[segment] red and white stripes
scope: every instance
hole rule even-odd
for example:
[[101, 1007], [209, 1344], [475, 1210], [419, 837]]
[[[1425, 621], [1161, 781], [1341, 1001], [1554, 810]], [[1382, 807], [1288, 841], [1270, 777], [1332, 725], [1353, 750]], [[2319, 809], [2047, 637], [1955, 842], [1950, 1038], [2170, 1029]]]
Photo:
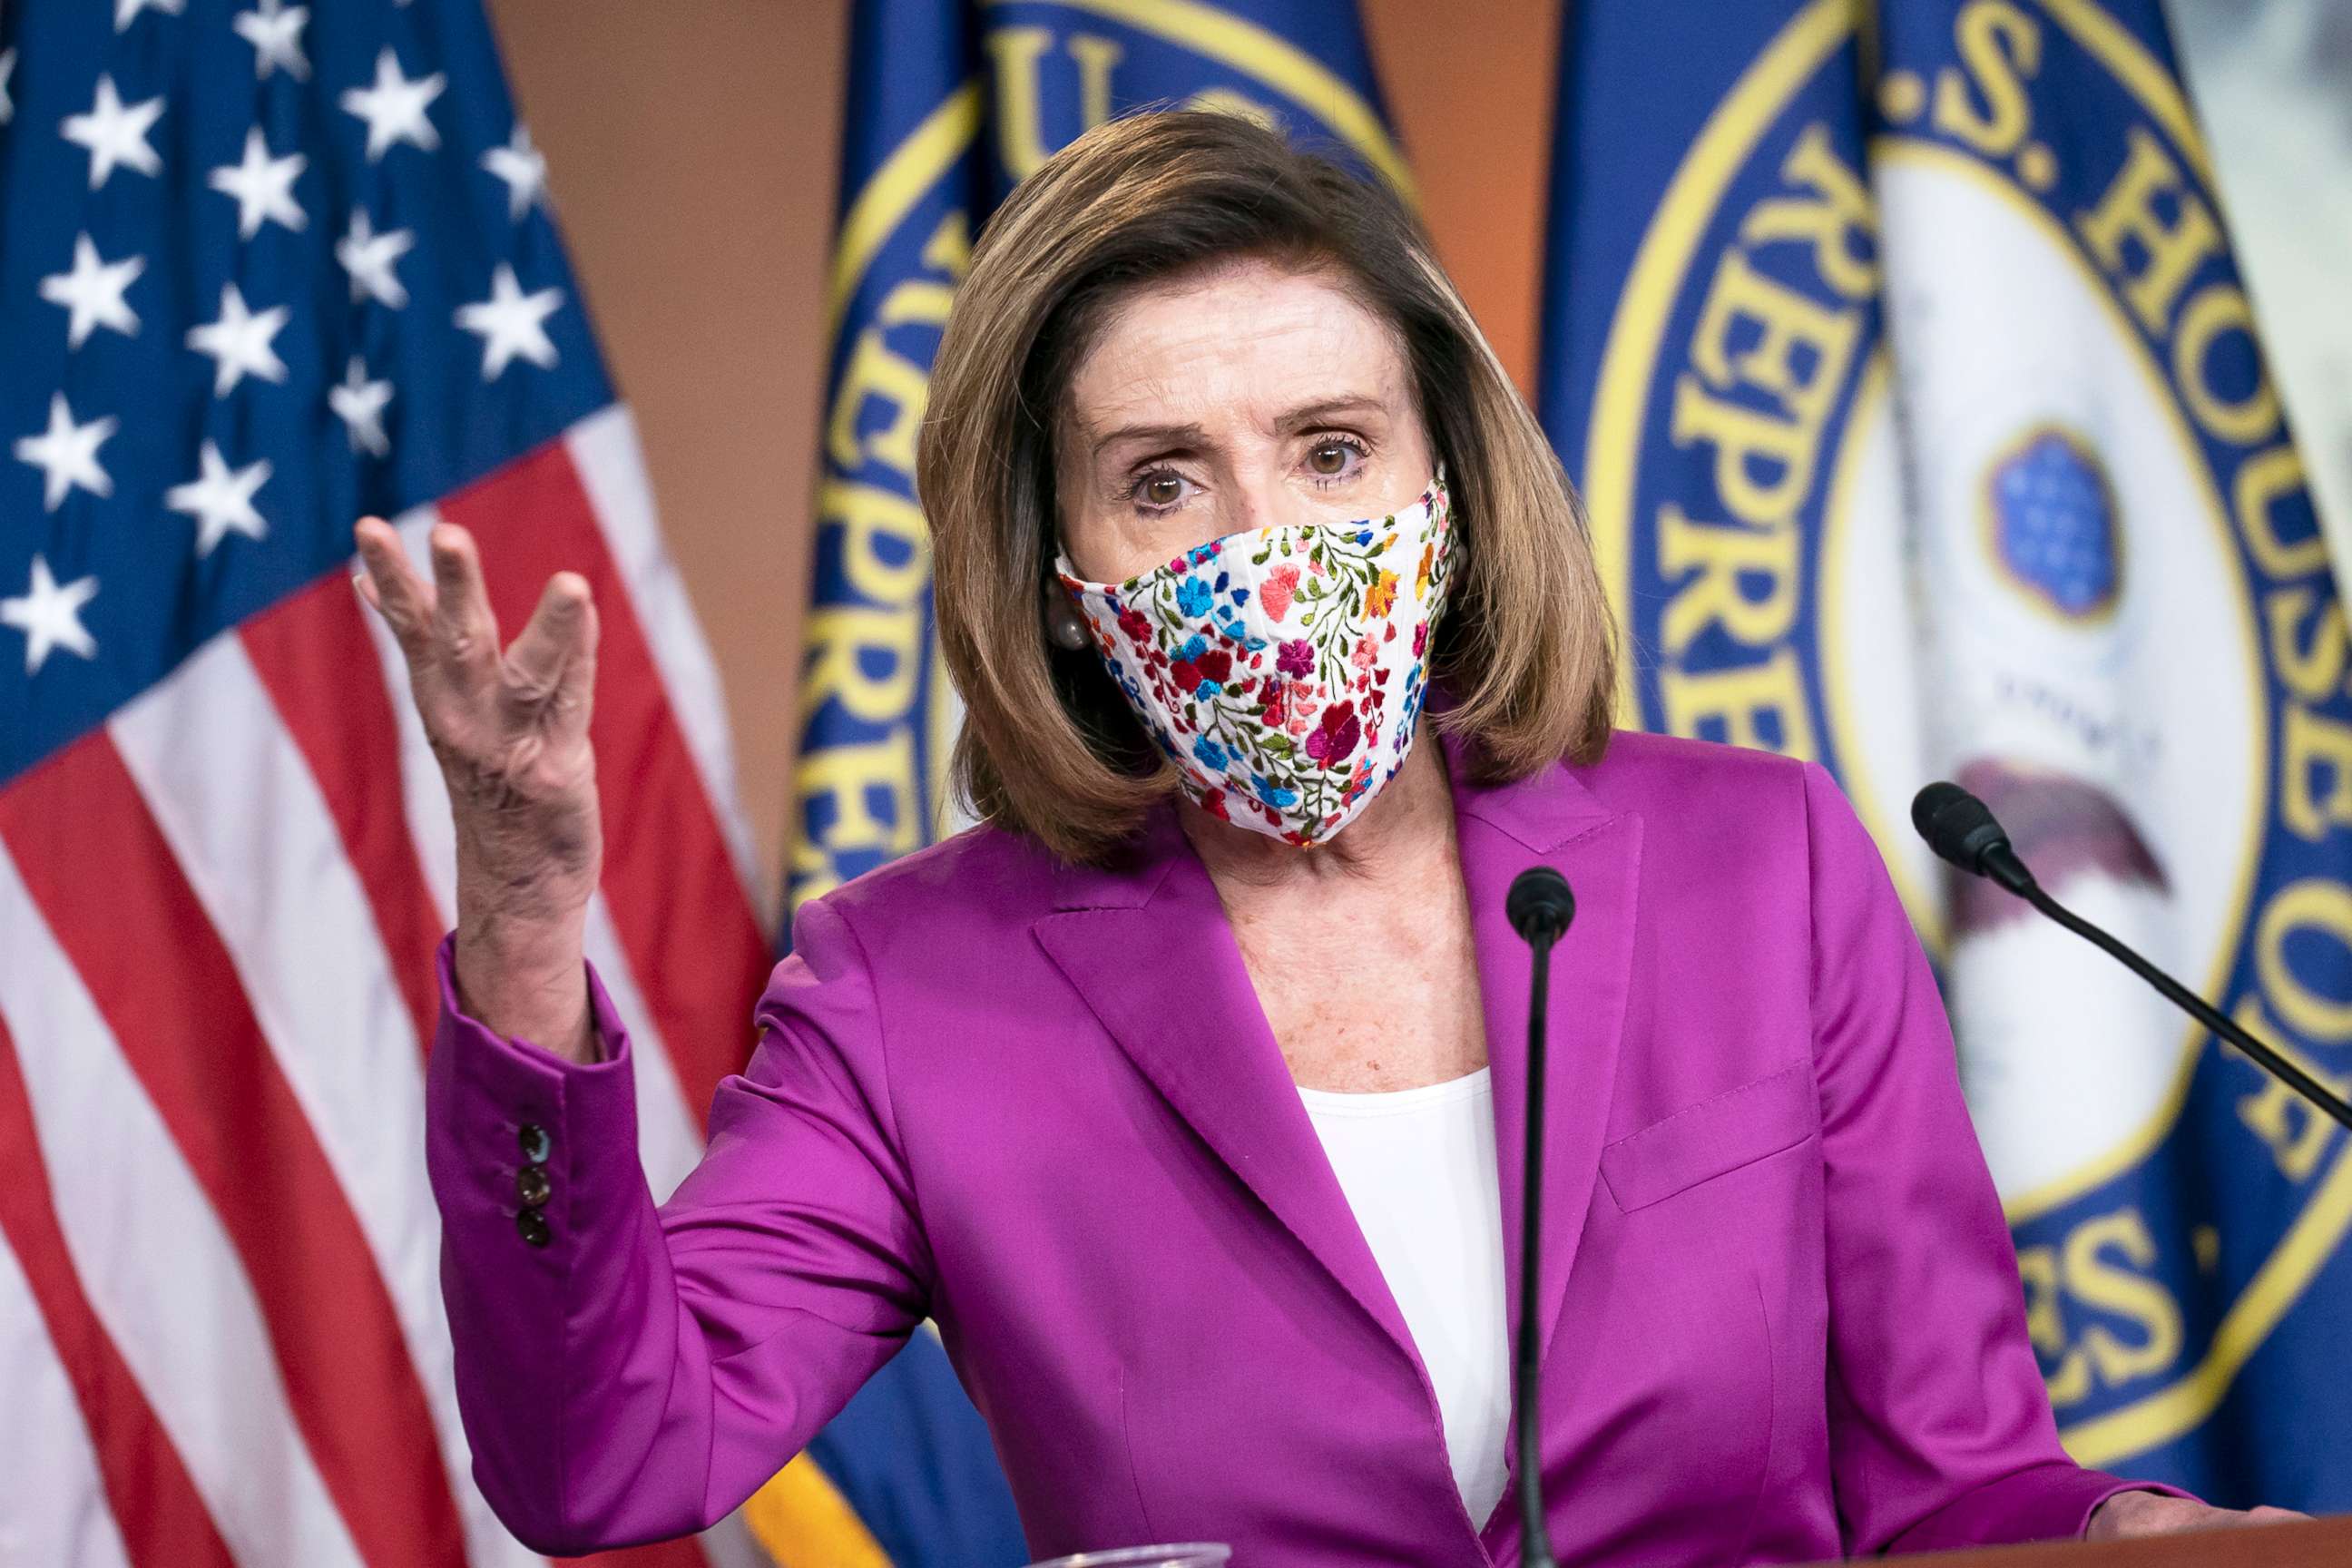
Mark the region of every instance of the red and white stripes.
[[[533, 1560], [490, 1516], [469, 1481], [437, 1285], [438, 1229], [422, 1167], [423, 1058], [432, 1034], [432, 948], [452, 916], [453, 849], [446, 800], [389, 644], [338, 572], [214, 641], [110, 721], [0, 792], [0, 1382], [11, 1415], [1, 1426], [0, 1558], [73, 1564], [520, 1564]], [[715, 1084], [744, 1059], [768, 951], [747, 897], [748, 838], [735, 808], [716, 675], [656, 534], [627, 415], [616, 407], [444, 501], [439, 512], [476, 531], [502, 626], [512, 635], [550, 572], [577, 569], [595, 586], [604, 628], [594, 732], [608, 843], [603, 889], [590, 920], [590, 952], [637, 1036], [644, 1163], [658, 1195], [691, 1167]], [[612, 1554], [638, 1563], [707, 1562], [693, 1546]], [[418, 549], [430, 513], [400, 520]]]

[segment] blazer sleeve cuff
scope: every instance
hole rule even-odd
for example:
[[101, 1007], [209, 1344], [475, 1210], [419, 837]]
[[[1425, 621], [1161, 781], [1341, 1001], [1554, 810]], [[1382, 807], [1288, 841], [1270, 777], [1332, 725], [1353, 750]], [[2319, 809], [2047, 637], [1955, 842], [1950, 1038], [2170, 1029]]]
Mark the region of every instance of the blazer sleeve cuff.
[[2035, 1466], [1974, 1488], [1906, 1531], [1893, 1546], [1899, 1552], [1968, 1549], [1990, 1543], [2082, 1538], [2095, 1510], [2109, 1498], [2125, 1491], [2140, 1489], [2187, 1500], [2194, 1495], [2164, 1483], [2126, 1479], [2063, 1462]]
[[[454, 937], [445, 937], [436, 956], [440, 1009], [428, 1078], [428, 1131], [446, 1220], [452, 1205], [498, 1235], [500, 1247], [534, 1251], [552, 1262], [565, 1251], [563, 1242], [593, 1231], [630, 1205], [639, 1170], [632, 1048], [627, 1030], [592, 964], [585, 965], [593, 1023], [604, 1052], [603, 1060], [573, 1063], [535, 1044], [499, 1034], [462, 1010], [454, 981]], [[524, 1219], [524, 1210], [538, 1210], [539, 1219]]]
[[560, 1068], [595, 1070], [626, 1063], [629, 1054], [629, 1033], [592, 962], [583, 961], [590, 994], [592, 1023], [602, 1053], [599, 1061], [577, 1065], [534, 1043], [499, 1034], [463, 1010], [455, 981], [455, 931], [445, 933], [436, 951], [436, 968], [441, 1015], [436, 1040], [456, 1034], [472, 1047], [488, 1049], [520, 1061], [543, 1062]]

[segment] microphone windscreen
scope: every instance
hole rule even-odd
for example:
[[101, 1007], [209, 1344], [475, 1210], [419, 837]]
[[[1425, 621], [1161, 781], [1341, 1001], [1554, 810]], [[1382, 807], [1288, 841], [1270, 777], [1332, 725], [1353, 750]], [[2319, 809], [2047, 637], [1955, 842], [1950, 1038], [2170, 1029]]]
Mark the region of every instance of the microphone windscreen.
[[1507, 897], [1507, 915], [1513, 927], [1523, 939], [1532, 942], [1544, 933], [1555, 939], [1565, 933], [1572, 921], [1575, 908], [1573, 894], [1563, 875], [1549, 866], [1536, 866], [1519, 874], [1511, 883]]
[[1972, 875], [1984, 875], [1983, 857], [1991, 848], [2007, 846], [2007, 837], [1987, 806], [1973, 795], [1958, 784], [1940, 780], [1924, 786], [1914, 798], [1911, 816], [1915, 828], [1937, 855]]

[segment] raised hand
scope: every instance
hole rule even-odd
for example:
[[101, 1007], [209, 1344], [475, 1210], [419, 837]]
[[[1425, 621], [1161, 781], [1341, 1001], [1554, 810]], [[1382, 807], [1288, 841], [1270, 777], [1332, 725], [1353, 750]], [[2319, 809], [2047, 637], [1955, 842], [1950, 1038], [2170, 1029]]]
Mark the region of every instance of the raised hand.
[[353, 531], [365, 571], [355, 579], [360, 593], [384, 618], [406, 660], [415, 706], [447, 785], [457, 847], [457, 979], [467, 1009], [489, 1027], [583, 1062], [598, 1057], [585, 985], [582, 942], [586, 907], [597, 886], [603, 843], [589, 733], [598, 623], [588, 583], [574, 572], [551, 577], [530, 620], [502, 653], [474, 538], [461, 526], [437, 523], [430, 534], [431, 580], [413, 569], [392, 526], [369, 517]]

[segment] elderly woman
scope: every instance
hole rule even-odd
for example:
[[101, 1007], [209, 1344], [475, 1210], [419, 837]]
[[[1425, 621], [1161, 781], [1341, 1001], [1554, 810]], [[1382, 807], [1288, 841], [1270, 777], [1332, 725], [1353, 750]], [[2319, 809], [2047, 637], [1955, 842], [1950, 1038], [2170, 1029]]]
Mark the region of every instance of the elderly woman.
[[1754, 752], [1610, 731], [1612, 633], [1584, 531], [1554, 458], [1414, 224], [1392, 199], [1240, 118], [1178, 112], [1116, 121], [1084, 136], [1018, 188], [977, 246], [940, 354], [919, 458], [943, 649], [967, 710], [955, 771], [982, 825], [807, 904], [757, 1010], [761, 1044], [718, 1095], [701, 1165], [657, 1208], [635, 1156], [630, 1037], [581, 948], [601, 845], [587, 731], [596, 618], [583, 580], [562, 574], [503, 654], [466, 532], [437, 528], [428, 584], [379, 521], [360, 526], [367, 592], [401, 639], [457, 813], [461, 890], [430, 1072], [430, 1152], [461, 1401], [483, 1490], [526, 1543], [563, 1553], [682, 1533], [723, 1516], [793, 1455], [928, 1316], [988, 1423], [1036, 1552], [1199, 1538], [1232, 1542], [1243, 1564], [1485, 1564], [1518, 1559], [1506, 1345], [1515, 1328], [1529, 952], [1504, 918], [1506, 887], [1530, 866], [1563, 872], [1580, 910], [1554, 958], [1539, 1277], [1541, 1476], [1562, 1561], [1727, 1565], [2219, 1522], [2220, 1510], [2077, 1468], [2062, 1453], [2024, 1326], [2011, 1243], [1968, 1121], [1933, 981], [1871, 841], [1819, 768]]

